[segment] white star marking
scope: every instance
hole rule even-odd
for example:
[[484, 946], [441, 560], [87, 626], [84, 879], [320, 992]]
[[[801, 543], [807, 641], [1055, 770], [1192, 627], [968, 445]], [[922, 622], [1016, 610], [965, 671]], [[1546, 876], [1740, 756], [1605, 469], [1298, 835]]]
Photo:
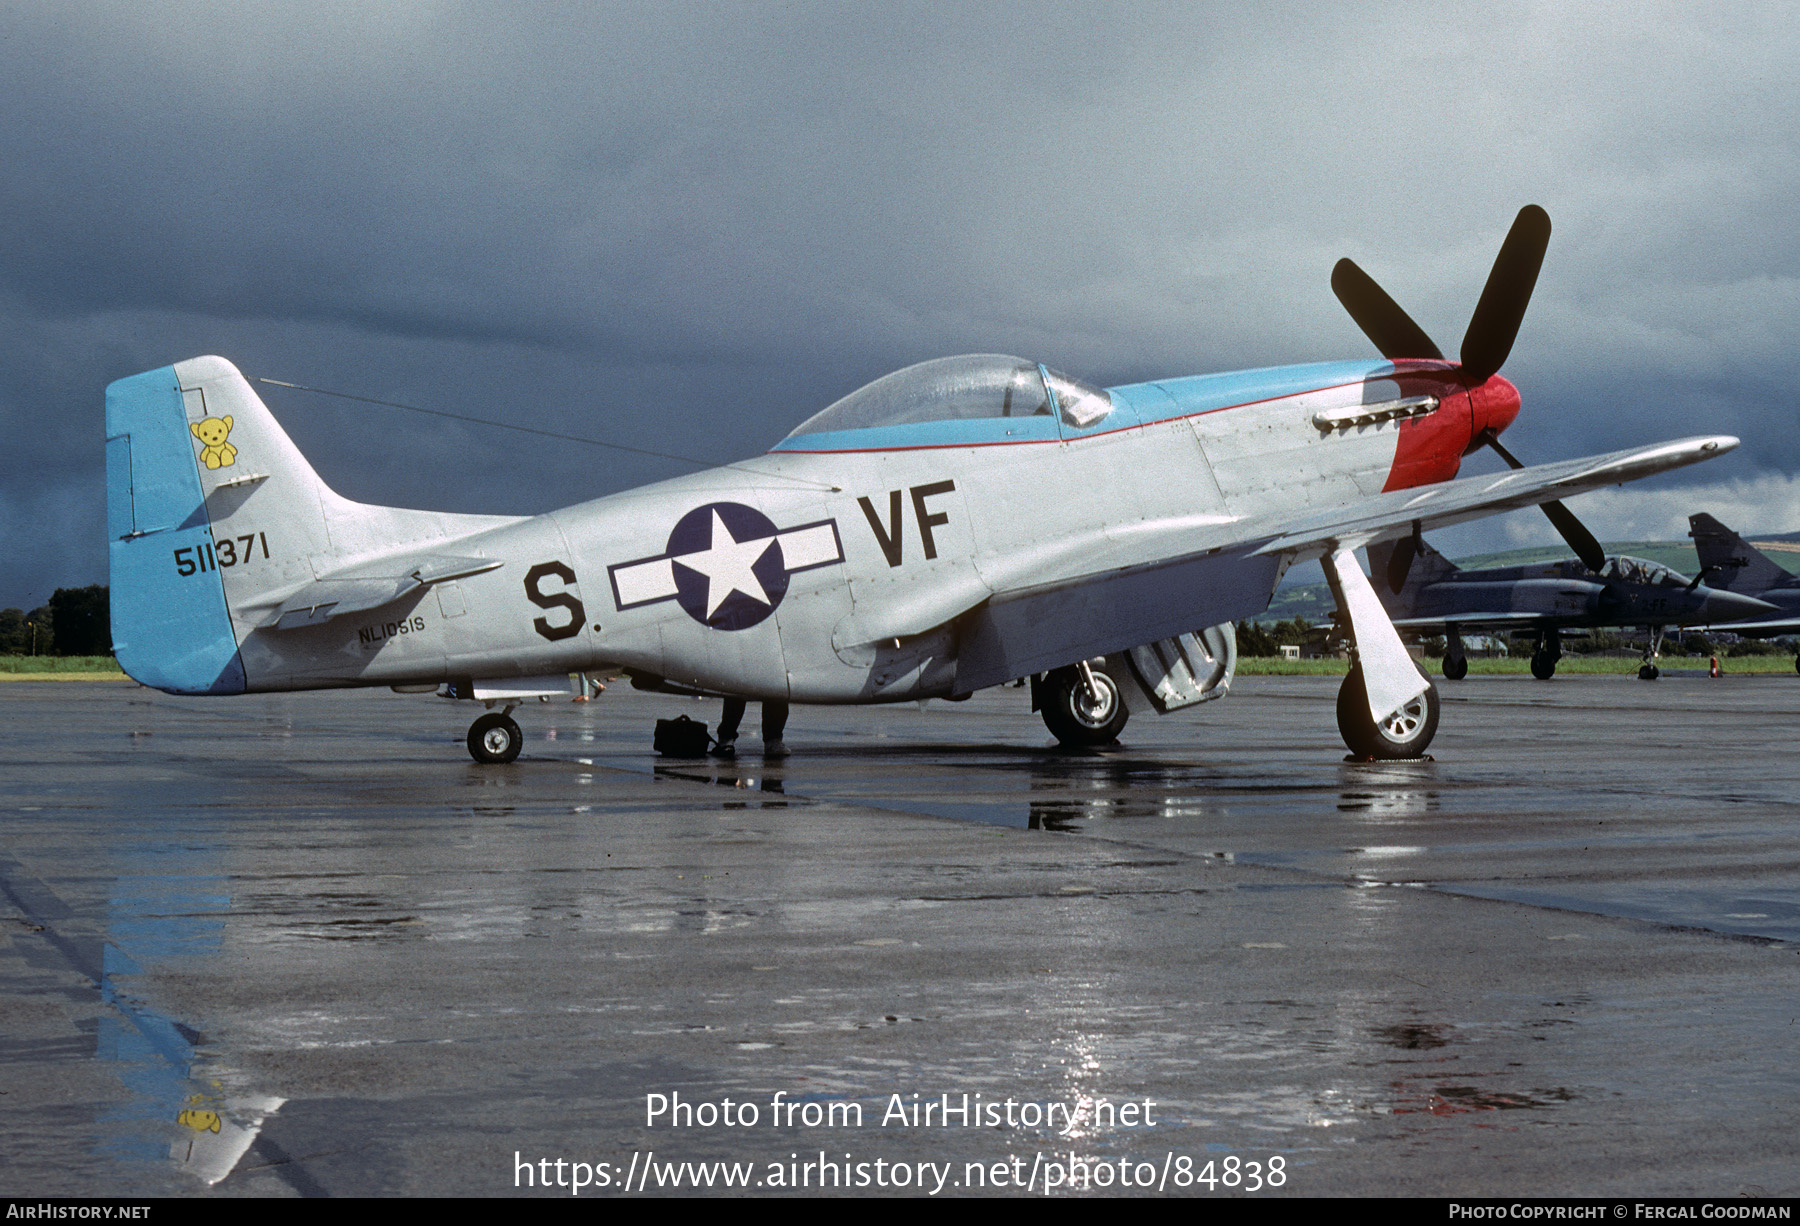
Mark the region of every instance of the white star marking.
[[773, 603], [752, 568], [775, 542], [775, 538], [769, 537], [740, 542], [734, 538], [716, 510], [712, 512], [711, 538], [708, 550], [676, 557], [673, 561], [707, 576], [708, 586], [706, 618], [710, 619], [735, 590], [766, 605]]

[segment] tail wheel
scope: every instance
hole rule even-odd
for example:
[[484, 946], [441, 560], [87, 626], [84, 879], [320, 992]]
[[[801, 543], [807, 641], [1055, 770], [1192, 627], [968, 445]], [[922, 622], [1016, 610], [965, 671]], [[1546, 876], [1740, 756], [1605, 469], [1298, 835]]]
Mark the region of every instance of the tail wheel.
[[1056, 670], [1047, 677], [1047, 693], [1042, 710], [1044, 722], [1053, 735], [1064, 745], [1087, 746], [1107, 744], [1115, 741], [1125, 725], [1129, 715], [1118, 683], [1104, 671], [1090, 666], [1087, 670], [1091, 685], [1084, 679], [1080, 670], [1073, 667]]
[[476, 762], [486, 764], [504, 764], [514, 761], [521, 751], [523, 739], [521, 728], [507, 715], [495, 711], [477, 718], [470, 727], [467, 737], [468, 750]]
[[1440, 699], [1435, 686], [1431, 686], [1396, 712], [1377, 724], [1370, 715], [1363, 672], [1359, 663], [1352, 668], [1340, 689], [1337, 701], [1337, 721], [1345, 744], [1357, 757], [1388, 760], [1421, 757], [1433, 739], [1439, 722]]

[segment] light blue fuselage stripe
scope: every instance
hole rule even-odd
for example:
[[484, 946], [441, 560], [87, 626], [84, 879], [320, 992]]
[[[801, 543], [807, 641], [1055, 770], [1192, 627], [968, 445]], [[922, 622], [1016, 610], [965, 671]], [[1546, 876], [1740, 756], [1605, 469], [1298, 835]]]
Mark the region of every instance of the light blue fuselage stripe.
[[1084, 430], [1070, 429], [1059, 434], [1055, 418], [997, 418], [941, 420], [791, 436], [772, 447], [773, 452], [846, 451], [991, 445], [1049, 441], [1103, 434], [1177, 416], [1188, 416], [1391, 375], [1394, 366], [1382, 360], [1347, 360], [1191, 376], [1108, 388], [1115, 408], [1105, 418]]
[[[173, 366], [116, 381], [106, 391], [107, 481], [111, 618], [115, 655], [126, 672], [141, 683], [175, 693], [240, 693], [245, 689], [245, 678], [218, 570], [206, 562], [212, 541], [183, 401]], [[176, 555], [182, 549], [193, 563], [193, 574], [180, 575]]]

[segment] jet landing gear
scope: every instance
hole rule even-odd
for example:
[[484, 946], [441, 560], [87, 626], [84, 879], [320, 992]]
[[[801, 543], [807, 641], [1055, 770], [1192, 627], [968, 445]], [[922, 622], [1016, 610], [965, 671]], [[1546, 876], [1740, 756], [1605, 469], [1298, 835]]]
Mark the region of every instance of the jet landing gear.
[[1550, 680], [1554, 675], [1556, 667], [1562, 656], [1559, 629], [1552, 627], [1545, 632], [1531, 658], [1530, 665], [1532, 675], [1541, 680]]
[[1468, 664], [1465, 647], [1459, 633], [1453, 627], [1446, 630], [1446, 649], [1442, 664], [1442, 674], [1447, 680], [1458, 681], [1464, 679], [1468, 672]]
[[1055, 670], [1046, 675], [1040, 691], [1042, 716], [1048, 729], [1063, 745], [1084, 747], [1108, 744], [1116, 741], [1129, 716], [1119, 684], [1104, 671], [1083, 662], [1073, 666]]
[[490, 712], [479, 717], [472, 724], [467, 735], [467, 747], [474, 761], [484, 764], [503, 764], [512, 762], [519, 756], [523, 742], [521, 727], [509, 716], [513, 706], [509, 705], [504, 712]]
[[1359, 661], [1351, 669], [1339, 691], [1336, 712], [1340, 733], [1347, 747], [1359, 758], [1388, 760], [1420, 758], [1435, 735], [1440, 715], [1440, 699], [1435, 686], [1428, 685], [1424, 691], [1378, 723], [1371, 714], [1362, 667]]
[[1644, 651], [1638, 675], [1639, 680], [1652, 681], [1660, 678], [1660, 670], [1656, 662], [1660, 652], [1660, 646], [1663, 635], [1663, 627], [1652, 627], [1649, 640]]

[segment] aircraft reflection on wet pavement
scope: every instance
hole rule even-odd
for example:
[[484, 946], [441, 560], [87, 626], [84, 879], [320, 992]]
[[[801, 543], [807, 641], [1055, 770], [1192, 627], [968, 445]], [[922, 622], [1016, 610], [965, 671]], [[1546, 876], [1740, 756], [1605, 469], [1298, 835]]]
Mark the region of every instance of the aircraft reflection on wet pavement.
[[203, 1067], [198, 1049], [204, 1037], [139, 1000], [130, 989], [130, 978], [174, 961], [218, 956], [231, 904], [228, 878], [213, 871], [217, 849], [188, 842], [124, 838], [112, 850], [120, 869], [112, 881], [98, 940], [65, 936], [59, 931], [76, 913], [47, 886], [0, 857], [0, 889], [22, 910], [24, 922], [45, 934], [61, 965], [91, 981], [94, 1006], [91, 1055], [115, 1072], [128, 1097], [95, 1117], [94, 1150], [112, 1162], [151, 1169], [172, 1168], [212, 1185], [226, 1178], [257, 1141], [262, 1124], [285, 1100], [226, 1084], [227, 1070]]
[[[654, 764], [655, 777], [718, 786], [734, 794], [719, 801], [720, 809], [786, 809], [792, 804], [838, 802], [1008, 828], [1076, 832], [1090, 822], [1211, 819], [1265, 799], [1266, 790], [1202, 765], [1120, 753], [1075, 757], [1059, 752], [1025, 752], [1009, 747], [945, 753], [940, 746], [916, 768], [898, 768], [884, 777], [836, 770], [837, 754], [810, 755], [805, 762], [761, 771], [747, 763]], [[1419, 817], [1437, 810], [1436, 778], [1417, 774], [1414, 763], [1395, 763], [1385, 773], [1374, 764], [1359, 764], [1335, 789], [1338, 811], [1376, 820]]]
[[1561, 632], [1573, 628], [1644, 626], [1650, 630], [1638, 676], [1651, 681], [1661, 675], [1656, 661], [1665, 627], [1750, 619], [1775, 611], [1775, 606], [1756, 598], [1708, 586], [1698, 577], [1692, 579], [1661, 564], [1628, 556], [1605, 556], [1595, 567], [1580, 559], [1463, 571], [1417, 535], [1408, 541], [1369, 545], [1368, 554], [1378, 595], [1397, 628], [1444, 634], [1447, 643], [1441, 671], [1448, 680], [1461, 680], [1469, 671], [1463, 634], [1524, 630], [1538, 636], [1530, 668], [1540, 680], [1552, 677], [1561, 654]]

